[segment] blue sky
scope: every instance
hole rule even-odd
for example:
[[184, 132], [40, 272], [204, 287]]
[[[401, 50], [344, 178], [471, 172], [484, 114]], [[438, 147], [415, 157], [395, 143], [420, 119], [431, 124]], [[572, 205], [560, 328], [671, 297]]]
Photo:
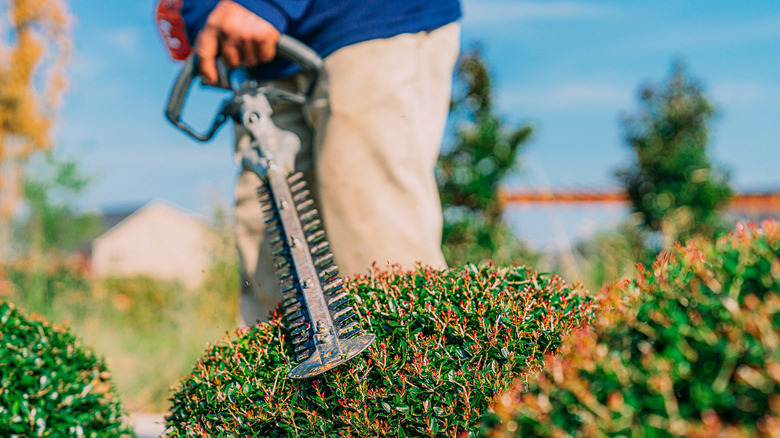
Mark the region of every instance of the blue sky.
[[[712, 130], [712, 160], [727, 167], [738, 190], [780, 190], [780, 2], [769, 0], [742, 2], [719, 0], [591, 1], [464, 0], [463, 47], [479, 42], [494, 73], [499, 110], [507, 123], [533, 122], [536, 132], [522, 156], [525, 170], [507, 183], [520, 188], [615, 188], [614, 170], [629, 161], [628, 149], [623, 145], [620, 115], [635, 110], [639, 85], [664, 80], [675, 58], [686, 60], [689, 72], [701, 81], [720, 112]], [[71, 82], [55, 136], [58, 155], [79, 160], [95, 181], [79, 202], [85, 208], [108, 208], [137, 205], [154, 198], [164, 198], [197, 212], [208, 213], [217, 202], [230, 206], [236, 169], [231, 156], [231, 137], [227, 129], [209, 144], [197, 144], [175, 130], [163, 117], [163, 107], [180, 65], [168, 59], [153, 23], [154, 2], [147, 0], [72, 0], [74, 48], [70, 69]], [[193, 101], [192, 119], [198, 123], [218, 105], [216, 96]]]

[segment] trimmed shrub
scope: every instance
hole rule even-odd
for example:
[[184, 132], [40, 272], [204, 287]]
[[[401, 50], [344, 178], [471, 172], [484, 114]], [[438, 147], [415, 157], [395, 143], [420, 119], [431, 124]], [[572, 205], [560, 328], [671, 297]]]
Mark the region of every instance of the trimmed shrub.
[[780, 425], [780, 249], [780, 224], [767, 221], [762, 228], [741, 225], [736, 232], [713, 243], [691, 242], [659, 257], [651, 270], [641, 269], [636, 279], [617, 283], [603, 290], [603, 310], [595, 327], [576, 331], [565, 341], [558, 354], [545, 359], [544, 370], [525, 392], [522, 383], [498, 398], [495, 409], [501, 422], [485, 434], [491, 437], [547, 436], [730, 436], [777, 435]]
[[378, 339], [367, 352], [317, 378], [301, 381], [286, 378], [293, 365], [291, 340], [278, 312], [273, 314], [270, 321], [239, 332], [237, 340], [229, 337], [208, 350], [174, 394], [167, 437], [234, 436], [293, 437], [401, 437], [410, 436], [447, 437], [473, 436], [495, 395], [507, 389], [515, 379], [532, 371], [546, 353], [556, 350], [563, 335], [576, 326], [588, 322], [594, 302], [580, 286], [571, 287], [557, 276], [541, 275], [521, 266], [507, 269], [472, 266], [438, 272], [422, 268], [414, 272], [378, 271], [348, 281], [363, 332], [375, 333]]
[[104, 362], [65, 329], [48, 323], [36, 316], [26, 317], [10, 303], [0, 302], [0, 436], [7, 437], [46, 436], [70, 437], [125, 437], [134, 436], [132, 429], [127, 425]]

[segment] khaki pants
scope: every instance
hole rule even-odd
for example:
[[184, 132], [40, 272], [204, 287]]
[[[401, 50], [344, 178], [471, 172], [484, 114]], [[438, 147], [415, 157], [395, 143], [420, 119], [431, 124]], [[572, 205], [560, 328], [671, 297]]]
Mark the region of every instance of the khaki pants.
[[[449, 107], [452, 74], [459, 48], [459, 24], [453, 23], [437, 30], [368, 41], [340, 49], [325, 59], [330, 103], [329, 114], [320, 108], [306, 112], [301, 108], [288, 105], [275, 105], [273, 117], [277, 126], [295, 132], [302, 140], [302, 149], [296, 161], [297, 170], [304, 172], [318, 205], [336, 263], [342, 276], [366, 273], [374, 263], [381, 267], [391, 263], [412, 269], [416, 263], [437, 267], [446, 266], [441, 250], [442, 216], [434, 172]], [[242, 172], [237, 180], [236, 195], [237, 240], [242, 272], [241, 323], [245, 325], [265, 320], [281, 299], [278, 280], [275, 275], [269, 246], [265, 241], [262, 217], [255, 191], [259, 183], [254, 173]], [[294, 88], [305, 86], [303, 75], [278, 82], [280, 86]], [[240, 126], [236, 131], [238, 149], [248, 146], [246, 134]], [[325, 126], [324, 135], [315, 139], [310, 126]]]

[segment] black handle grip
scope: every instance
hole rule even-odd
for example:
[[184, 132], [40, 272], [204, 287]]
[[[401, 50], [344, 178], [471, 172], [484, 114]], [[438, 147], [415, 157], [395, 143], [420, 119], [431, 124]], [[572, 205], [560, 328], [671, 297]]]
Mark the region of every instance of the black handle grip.
[[[193, 82], [198, 75], [197, 58], [193, 53], [187, 59], [171, 91], [165, 113], [168, 120], [178, 128], [197, 140], [206, 142], [212, 138], [223, 123], [227, 120], [227, 116], [221, 110], [217, 115], [208, 131], [204, 132], [198, 132], [181, 119], [181, 115], [185, 101]], [[280, 35], [277, 44], [277, 55], [294, 63], [312, 74], [313, 78], [310, 87], [307, 91], [305, 97], [309, 97], [312, 92], [323, 67], [323, 61], [316, 52], [301, 42], [287, 35]], [[230, 72], [222, 61], [218, 58], [216, 63], [218, 76], [216, 87], [229, 90], [233, 89], [230, 80]]]
[[[193, 53], [185, 61], [183, 68], [176, 81], [169, 97], [166, 112], [167, 119], [177, 127], [195, 139], [204, 142], [210, 140], [215, 134], [219, 128], [226, 120], [226, 116], [220, 112], [215, 118], [209, 130], [204, 133], [198, 132], [181, 119], [181, 115], [185, 101], [193, 82], [198, 75], [197, 66], [197, 58]], [[221, 62], [217, 62], [218, 82], [216, 86], [229, 89], [230, 85], [229, 74], [224, 64]]]
[[323, 67], [323, 60], [314, 50], [296, 39], [286, 35], [280, 35], [277, 44], [277, 55], [282, 57], [300, 66], [305, 70], [315, 74], [319, 74]]

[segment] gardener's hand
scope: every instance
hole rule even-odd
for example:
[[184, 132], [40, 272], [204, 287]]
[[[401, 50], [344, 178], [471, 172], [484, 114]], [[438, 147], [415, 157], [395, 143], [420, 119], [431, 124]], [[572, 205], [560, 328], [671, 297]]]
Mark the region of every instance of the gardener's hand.
[[229, 68], [234, 68], [240, 66], [251, 66], [263, 62], [271, 61], [276, 55], [276, 44], [280, 34], [278, 30], [270, 23], [242, 6], [230, 0], [221, 0], [209, 15], [205, 25], [198, 35], [195, 46], [195, 52], [198, 58], [198, 67], [203, 77], [204, 82], [208, 84], [215, 84], [218, 78], [215, 62], [217, 56], [221, 57]]

